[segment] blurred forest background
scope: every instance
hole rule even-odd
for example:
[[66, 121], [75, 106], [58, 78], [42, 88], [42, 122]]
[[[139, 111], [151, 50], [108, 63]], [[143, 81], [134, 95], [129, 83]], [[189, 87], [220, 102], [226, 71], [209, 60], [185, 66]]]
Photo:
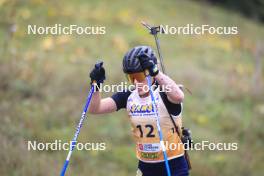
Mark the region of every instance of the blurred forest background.
[[[264, 136], [263, 124], [264, 120], [264, 75], [263, 71], [264, 59], [264, 48], [263, 1], [213, 1], [190, 1], [174, 0], [160, 1], [156, 0], [136, 2], [132, 0], [125, 1], [119, 0], [112, 1], [80, 0], [73, 1], [33, 0], [0, 0], [0, 147], [0, 175], [5, 176], [48, 175], [52, 176], [58, 175], [67, 154], [67, 151], [27, 151], [27, 140], [35, 140], [42, 142], [52, 142], [57, 139], [68, 141], [73, 137], [76, 124], [79, 120], [84, 102], [89, 88], [89, 72], [98, 58], [103, 58], [107, 76], [106, 84], [117, 84], [126, 79], [122, 73], [121, 61], [125, 52], [130, 48], [136, 45], [150, 45], [155, 48], [154, 40], [141, 25], [139, 21], [144, 20], [152, 24], [167, 24], [173, 26], [183, 26], [189, 23], [197, 25], [208, 24], [214, 26], [238, 26], [239, 35], [202, 35], [198, 36], [182, 35], [161, 35], [160, 39], [167, 72], [177, 83], [181, 83], [192, 90], [193, 96], [186, 92], [184, 108], [184, 125], [192, 129], [194, 141], [208, 140], [212, 142], [238, 142], [239, 151], [190, 151], [193, 166], [192, 175], [199, 176], [209, 175], [214, 176], [264, 176], [264, 154], [263, 150]], [[135, 176], [137, 164], [134, 151], [134, 144], [130, 135], [130, 127], [125, 111], [121, 111], [108, 115], [94, 116], [88, 115], [79, 137], [79, 142], [106, 142], [107, 151], [74, 151], [70, 163], [67, 175], [112, 176]], [[57, 23], [65, 25], [75, 24], [83, 26], [97, 25], [106, 26], [106, 35], [27, 35], [27, 24], [35, 24], [41, 26], [49, 26]]]

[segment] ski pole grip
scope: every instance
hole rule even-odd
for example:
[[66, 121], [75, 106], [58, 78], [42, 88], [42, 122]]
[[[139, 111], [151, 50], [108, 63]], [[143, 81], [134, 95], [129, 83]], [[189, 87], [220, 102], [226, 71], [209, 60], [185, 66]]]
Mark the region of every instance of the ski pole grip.
[[[97, 61], [95, 65], [96, 70], [97, 69], [101, 69], [103, 65], [103, 61]], [[93, 85], [96, 85], [97, 83], [96, 79], [95, 81], [94, 79], [92, 82]]]
[[103, 61], [97, 61], [95, 65], [95, 68], [99, 69], [102, 68], [103, 64]]

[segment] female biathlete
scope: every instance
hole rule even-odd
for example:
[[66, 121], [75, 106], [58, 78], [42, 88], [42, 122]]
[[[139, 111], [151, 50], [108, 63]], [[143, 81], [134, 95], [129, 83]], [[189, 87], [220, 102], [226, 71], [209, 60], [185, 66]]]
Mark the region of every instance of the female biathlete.
[[[101, 98], [100, 91], [96, 91], [94, 94], [90, 105], [89, 112], [93, 114], [99, 114], [110, 113], [125, 108], [128, 114], [132, 129], [132, 134], [136, 143], [136, 154], [139, 161], [138, 166], [137, 176], [166, 176], [167, 174], [162, 151], [160, 145], [156, 122], [156, 115], [148, 88], [146, 90], [147, 83], [144, 71], [148, 70], [154, 84], [153, 92], [155, 99], [160, 120], [160, 124], [163, 135], [163, 143], [166, 148], [171, 176], [189, 176], [187, 163], [184, 156], [184, 147], [176, 130], [173, 125], [170, 118], [171, 117], [180, 125], [181, 119], [182, 101], [184, 97], [184, 94], [177, 84], [169, 77], [158, 70], [157, 64], [157, 60], [152, 49], [147, 46], [137, 46], [127, 52], [123, 59], [123, 70], [129, 80], [135, 85], [135, 89], [130, 91], [126, 90], [122, 92], [118, 92], [107, 98]], [[91, 82], [96, 81], [98, 86], [105, 81], [105, 71], [103, 67], [99, 68], [95, 68], [90, 72]], [[161, 92], [160, 86], [163, 88]]]

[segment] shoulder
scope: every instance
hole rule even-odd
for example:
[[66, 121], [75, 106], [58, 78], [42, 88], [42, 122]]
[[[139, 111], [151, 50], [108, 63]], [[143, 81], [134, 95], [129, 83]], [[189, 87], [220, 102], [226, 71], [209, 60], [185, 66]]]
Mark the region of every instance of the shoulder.
[[121, 92], [118, 92], [112, 95], [111, 97], [114, 101], [116, 103], [117, 109], [118, 110], [122, 108], [125, 108], [127, 103], [128, 98], [131, 94], [131, 91], [127, 90], [125, 90]]

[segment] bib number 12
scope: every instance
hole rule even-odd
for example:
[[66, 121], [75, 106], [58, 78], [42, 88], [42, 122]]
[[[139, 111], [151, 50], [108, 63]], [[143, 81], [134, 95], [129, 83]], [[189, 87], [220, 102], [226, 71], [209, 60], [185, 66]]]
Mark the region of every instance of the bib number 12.
[[[155, 137], [154, 131], [154, 127], [152, 125], [148, 124], [147, 123], [144, 127], [143, 125], [143, 128], [147, 129], [143, 131], [148, 131], [146, 133], [146, 137], [152, 137], [150, 138]], [[137, 125], [136, 128], [138, 128], [140, 132], [140, 136], [142, 139], [144, 135], [143, 132], [142, 125]]]

